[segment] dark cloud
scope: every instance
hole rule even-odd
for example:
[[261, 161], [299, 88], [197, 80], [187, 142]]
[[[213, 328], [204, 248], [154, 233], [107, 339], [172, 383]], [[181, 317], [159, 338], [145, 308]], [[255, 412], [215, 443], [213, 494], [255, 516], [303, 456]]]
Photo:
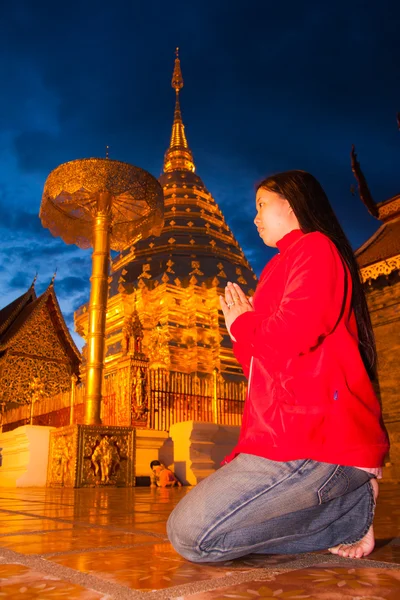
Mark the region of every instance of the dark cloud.
[[9, 287], [11, 288], [15, 288], [19, 289], [20, 288], [27, 289], [30, 285], [32, 282], [32, 277], [30, 280], [28, 275], [27, 274], [22, 272], [17, 272], [12, 278], [9, 282]]
[[81, 292], [85, 290], [87, 294], [90, 288], [89, 278], [81, 278], [73, 276], [69, 276], [61, 280], [56, 280], [55, 287], [56, 293], [62, 295], [76, 295], [77, 292]]

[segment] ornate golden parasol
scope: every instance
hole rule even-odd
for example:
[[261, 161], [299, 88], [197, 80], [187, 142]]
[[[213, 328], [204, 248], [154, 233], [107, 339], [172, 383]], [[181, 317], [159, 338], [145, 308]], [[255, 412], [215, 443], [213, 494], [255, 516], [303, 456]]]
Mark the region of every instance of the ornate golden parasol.
[[61, 165], [51, 172], [46, 181], [40, 211], [41, 222], [55, 237], [60, 237], [68, 244], [75, 244], [82, 248], [93, 247], [91, 286], [89, 309], [88, 353], [85, 410], [84, 423], [89, 424], [100, 424], [101, 392], [104, 359], [106, 310], [107, 306], [109, 257], [110, 249], [121, 250], [150, 235], [159, 235], [163, 226], [164, 201], [162, 188], [158, 181], [146, 171], [123, 162], [106, 159], [92, 158], [72, 161]]

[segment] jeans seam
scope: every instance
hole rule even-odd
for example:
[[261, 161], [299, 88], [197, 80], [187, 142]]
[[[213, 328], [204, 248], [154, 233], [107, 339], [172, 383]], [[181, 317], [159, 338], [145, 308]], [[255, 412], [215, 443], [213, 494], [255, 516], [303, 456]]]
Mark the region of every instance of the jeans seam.
[[322, 495], [323, 497], [323, 492], [327, 485], [331, 482], [333, 478], [340, 477], [338, 476], [343, 474], [343, 475], [346, 479], [347, 483], [347, 487], [341, 495], [342, 495], [346, 494], [349, 486], [349, 480], [347, 476], [342, 469], [341, 465], [337, 465], [337, 466], [334, 471], [328, 479], [318, 491], [319, 505], [321, 505], [327, 501], [332, 500], [329, 496], [329, 490], [328, 493], [328, 498], [324, 501]]
[[207, 551], [207, 549], [202, 547], [202, 545], [206, 537], [208, 537], [214, 530], [228, 519], [239, 510], [252, 502], [260, 497], [264, 494], [271, 491], [276, 486], [289, 479], [294, 475], [301, 471], [302, 467], [311, 460], [307, 459], [299, 466], [299, 468], [292, 472], [269, 487], [264, 489], [264, 490], [255, 496], [253, 496], [246, 502], [237, 507], [229, 513], [225, 515], [221, 520], [214, 524], [214, 526], [206, 532], [204, 534], [197, 544], [197, 549], [201, 551]]

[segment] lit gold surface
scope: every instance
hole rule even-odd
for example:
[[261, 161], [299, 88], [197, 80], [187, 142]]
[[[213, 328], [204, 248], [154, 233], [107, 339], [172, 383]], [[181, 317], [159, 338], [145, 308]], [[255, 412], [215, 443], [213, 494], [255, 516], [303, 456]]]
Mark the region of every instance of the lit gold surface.
[[189, 148], [182, 119], [179, 100], [179, 93], [183, 86], [183, 79], [180, 64], [179, 54], [177, 48], [174, 70], [171, 84], [176, 93], [176, 99], [174, 115], [174, 119], [171, 138], [169, 147], [165, 155], [164, 162], [164, 172], [169, 172], [178, 169], [183, 169], [191, 172], [195, 172], [195, 166], [193, 160], [193, 156]]
[[84, 425], [80, 424], [61, 428], [51, 432], [47, 484], [48, 486], [77, 487], [91, 487], [109, 485], [131, 487], [134, 483], [134, 468], [135, 432], [133, 428]]
[[101, 423], [100, 413], [101, 409], [103, 366], [105, 346], [105, 333], [108, 287], [108, 276], [110, 245], [110, 238], [112, 222], [111, 208], [112, 204], [112, 198], [110, 193], [100, 193], [98, 199], [98, 209], [93, 224], [93, 244], [91, 286], [89, 308], [89, 327], [87, 339], [87, 350], [86, 391], [84, 420], [85, 424], [97, 424]]
[[94, 247], [93, 222], [97, 214], [105, 210], [98, 198], [98, 193], [108, 193], [112, 196], [111, 211], [112, 227], [110, 245], [113, 250], [120, 250], [132, 244], [135, 240], [152, 235], [157, 235], [163, 223], [163, 195], [158, 181], [147, 172], [137, 167], [120, 161], [96, 158], [91, 158], [72, 161], [62, 164], [50, 173], [45, 184], [40, 212], [40, 216], [43, 226], [49, 229], [54, 236], [61, 237], [67, 244], [76, 244], [82, 248]]

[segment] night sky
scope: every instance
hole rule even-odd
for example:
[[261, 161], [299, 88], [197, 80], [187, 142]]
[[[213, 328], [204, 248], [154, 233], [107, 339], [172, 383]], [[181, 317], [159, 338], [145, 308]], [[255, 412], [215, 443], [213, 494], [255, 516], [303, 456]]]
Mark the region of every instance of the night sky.
[[185, 86], [181, 93], [181, 107], [188, 140], [194, 156], [197, 172], [215, 199], [257, 274], [271, 254], [258, 238], [254, 226], [254, 184], [266, 175], [286, 169], [307, 169], [321, 181], [355, 249], [379, 227], [349, 187], [354, 183], [350, 165], [350, 150], [353, 142], [375, 201], [382, 201], [400, 192], [400, 136], [395, 117], [400, 108], [400, 9], [397, 1], [284, 1], [220, 0], [184, 1], [86, 0], [62, 2], [16, 0], [2, 4], [0, 31], [0, 239], [0, 308], [27, 290], [37, 271], [37, 293], [44, 291], [57, 268], [56, 291], [68, 325], [73, 328], [73, 311], [88, 299], [91, 255], [52, 237], [41, 225], [38, 215], [44, 183], [49, 172], [61, 163], [81, 157], [105, 156], [105, 146], [110, 145], [110, 157], [140, 166], [158, 177], [162, 171], [163, 155], [169, 143], [175, 94], [170, 85], [175, 47], [179, 46]]

